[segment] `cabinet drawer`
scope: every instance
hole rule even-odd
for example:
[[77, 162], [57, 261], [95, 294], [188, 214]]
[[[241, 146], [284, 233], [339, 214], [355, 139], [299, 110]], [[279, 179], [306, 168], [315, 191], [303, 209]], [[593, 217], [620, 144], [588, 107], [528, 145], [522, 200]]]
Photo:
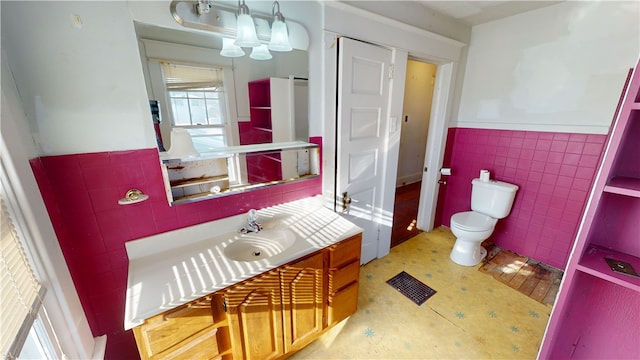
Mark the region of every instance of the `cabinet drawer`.
[[343, 320], [356, 312], [358, 300], [358, 283], [356, 282], [340, 291], [339, 291], [334, 294], [330, 294], [328, 300], [328, 325], [330, 326]]
[[347, 285], [353, 282], [357, 282], [359, 279], [360, 265], [359, 261], [354, 261], [338, 269], [329, 269], [329, 293], [331, 294], [343, 288]]
[[[167, 350], [177, 344], [185, 341], [193, 336], [198, 338], [206, 328], [212, 327], [214, 323], [210, 303], [209, 301], [200, 301], [195, 303], [182, 306], [174, 310], [158, 315], [147, 320], [144, 324], [134, 328], [134, 332], [142, 358], [152, 358], [156, 355]], [[214, 333], [213, 341], [215, 342], [215, 328]]]
[[177, 344], [166, 351], [153, 357], [153, 359], [215, 359], [220, 357], [216, 337], [217, 327], [210, 327], [203, 330], [189, 338]]
[[361, 234], [359, 234], [343, 241], [335, 245], [330, 248], [330, 255], [329, 268], [339, 268], [355, 260], [359, 261], [360, 257], [361, 245]]

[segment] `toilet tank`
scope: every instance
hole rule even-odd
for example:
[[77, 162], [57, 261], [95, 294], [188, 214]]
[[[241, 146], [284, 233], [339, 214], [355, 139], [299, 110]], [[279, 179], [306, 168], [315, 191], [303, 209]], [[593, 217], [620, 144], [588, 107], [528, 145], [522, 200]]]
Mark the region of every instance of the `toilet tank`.
[[479, 179], [472, 179], [472, 192], [471, 207], [473, 211], [480, 212], [493, 218], [500, 219], [504, 218], [510, 213], [518, 186], [504, 182], [492, 180], [488, 181], [482, 181]]

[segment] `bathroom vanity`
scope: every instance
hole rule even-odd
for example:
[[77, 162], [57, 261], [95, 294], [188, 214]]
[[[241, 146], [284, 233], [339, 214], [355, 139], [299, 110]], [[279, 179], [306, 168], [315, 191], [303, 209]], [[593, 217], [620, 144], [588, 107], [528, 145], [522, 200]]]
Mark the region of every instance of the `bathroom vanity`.
[[126, 246], [130, 261], [125, 316], [125, 329], [133, 329], [141, 359], [181, 358], [263, 359], [284, 357], [304, 347], [325, 331], [355, 312], [357, 305], [362, 230], [335, 213], [323, 207], [321, 198], [314, 197], [259, 210], [258, 214], [263, 230], [242, 235], [239, 231], [246, 223], [248, 217], [244, 214], [129, 242]]

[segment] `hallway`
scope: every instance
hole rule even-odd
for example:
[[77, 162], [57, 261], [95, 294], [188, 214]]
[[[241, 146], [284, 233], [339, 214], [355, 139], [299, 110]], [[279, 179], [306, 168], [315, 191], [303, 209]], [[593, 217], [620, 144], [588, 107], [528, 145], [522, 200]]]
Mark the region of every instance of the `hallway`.
[[392, 230], [391, 243], [391, 247], [396, 246], [416, 235], [422, 231], [417, 229], [416, 224], [419, 202], [421, 182], [420, 181], [396, 188], [395, 201]]

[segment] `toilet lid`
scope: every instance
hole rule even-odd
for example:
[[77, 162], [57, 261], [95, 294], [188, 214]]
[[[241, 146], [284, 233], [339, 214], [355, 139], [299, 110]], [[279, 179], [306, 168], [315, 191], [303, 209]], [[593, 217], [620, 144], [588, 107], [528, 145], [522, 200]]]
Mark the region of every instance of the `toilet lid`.
[[471, 211], [454, 214], [451, 218], [451, 223], [459, 228], [463, 230], [470, 231], [485, 231], [490, 229], [495, 226], [496, 220], [486, 215], [477, 212]]

